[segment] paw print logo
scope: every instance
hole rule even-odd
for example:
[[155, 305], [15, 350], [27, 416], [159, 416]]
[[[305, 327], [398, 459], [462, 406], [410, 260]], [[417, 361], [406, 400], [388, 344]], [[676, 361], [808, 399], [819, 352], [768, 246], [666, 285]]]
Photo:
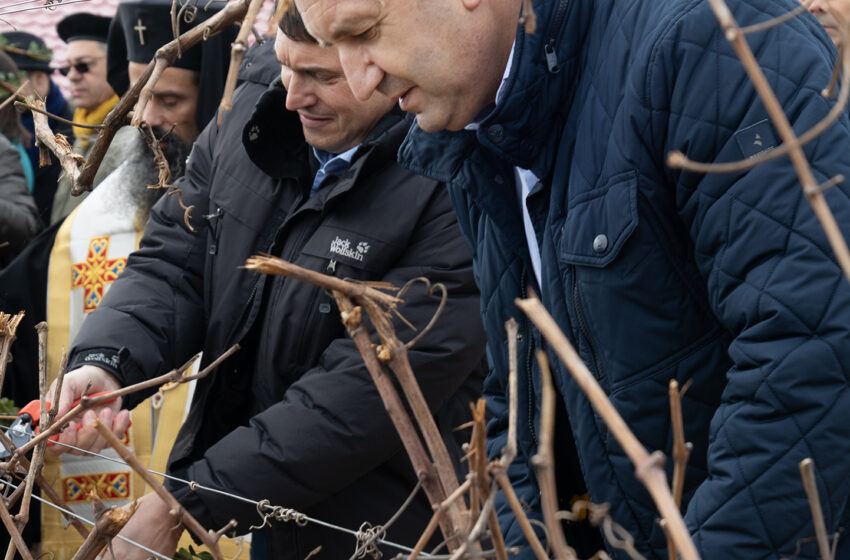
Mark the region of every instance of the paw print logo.
[[370, 245], [366, 242], [364, 241], [360, 241], [362, 242], [359, 242], [356, 248], [357, 252], [358, 252], [365, 255], [369, 250], [370, 249]]
[[260, 131], [258, 126], [257, 125], [253, 125], [250, 129], [248, 135], [249, 140], [252, 142], [258, 140]]

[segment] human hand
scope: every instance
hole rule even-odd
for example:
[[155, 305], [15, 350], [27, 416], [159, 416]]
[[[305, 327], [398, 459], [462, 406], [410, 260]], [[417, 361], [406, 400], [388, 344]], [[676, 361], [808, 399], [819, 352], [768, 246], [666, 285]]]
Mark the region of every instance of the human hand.
[[[95, 419], [99, 419], [104, 425], [109, 426], [118, 437], [122, 437], [131, 423], [129, 411], [121, 409], [121, 399], [119, 398], [88, 410], [80, 417], [70, 422], [57, 438], [58, 445], [47, 445], [48, 453], [54, 456], [67, 452], [81, 456], [84, 452], [70, 449], [64, 445], [69, 445], [97, 453], [108, 444], [93, 426]], [[60, 418], [72, 409], [75, 401], [87, 394], [120, 389], [120, 385], [116, 378], [104, 369], [90, 365], [85, 365], [65, 375], [58, 405], [54, 401], [56, 382], [52, 384], [48, 393], [48, 399], [58, 407], [56, 417]]]
[[[182, 524], [170, 514], [168, 506], [156, 493], [152, 492], [139, 499], [136, 511], [122, 530], [119, 535], [145, 546], [169, 558], [173, 557], [176, 551], [183, 528]], [[119, 558], [123, 560], [146, 560], [151, 554], [119, 538], [114, 538], [112, 542], [112, 550], [115, 558]], [[112, 558], [107, 551], [102, 557]]]

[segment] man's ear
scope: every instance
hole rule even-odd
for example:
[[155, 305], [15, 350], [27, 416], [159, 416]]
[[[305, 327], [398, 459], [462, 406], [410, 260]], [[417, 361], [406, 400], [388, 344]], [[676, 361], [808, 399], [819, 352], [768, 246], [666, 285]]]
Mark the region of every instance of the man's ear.
[[475, 10], [480, 5], [482, 0], [461, 0], [465, 8], [470, 11]]

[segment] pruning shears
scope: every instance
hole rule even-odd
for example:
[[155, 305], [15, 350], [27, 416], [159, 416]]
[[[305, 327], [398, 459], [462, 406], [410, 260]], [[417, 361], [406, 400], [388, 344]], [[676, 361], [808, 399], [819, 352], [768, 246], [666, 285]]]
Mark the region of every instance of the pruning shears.
[[[39, 424], [41, 411], [40, 400], [33, 400], [21, 409], [18, 413], [17, 417], [6, 431], [6, 436], [9, 438], [16, 448], [26, 444], [34, 438], [39, 432]], [[11, 455], [10, 451], [0, 444], [0, 460], [8, 459]], [[97, 397], [108, 393], [106, 391], [87, 395], [88, 398]], [[49, 411], [51, 407], [51, 402], [45, 401], [45, 410]], [[73, 403], [72, 408], [77, 406], [83, 399], [78, 399]], [[58, 433], [47, 439], [54, 441], [58, 439]]]

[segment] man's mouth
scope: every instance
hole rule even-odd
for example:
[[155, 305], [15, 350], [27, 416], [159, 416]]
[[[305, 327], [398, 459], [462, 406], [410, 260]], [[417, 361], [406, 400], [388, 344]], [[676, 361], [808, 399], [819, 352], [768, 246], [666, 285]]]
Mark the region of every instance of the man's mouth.
[[409, 111], [409, 94], [411, 93], [415, 86], [409, 88], [400, 95], [398, 101], [399, 106], [401, 110], [405, 111]]
[[299, 117], [301, 121], [302, 125], [311, 128], [318, 127], [328, 123], [332, 119], [326, 117], [299, 112]]

